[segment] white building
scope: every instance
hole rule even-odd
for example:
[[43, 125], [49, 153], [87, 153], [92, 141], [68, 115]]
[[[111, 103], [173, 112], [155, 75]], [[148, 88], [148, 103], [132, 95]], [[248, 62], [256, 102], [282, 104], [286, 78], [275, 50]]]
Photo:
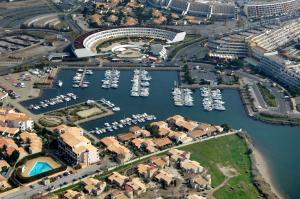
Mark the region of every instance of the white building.
[[22, 131], [29, 131], [33, 130], [34, 126], [34, 122], [32, 118], [23, 113], [16, 112], [13, 110], [0, 109], [0, 126], [5, 127], [12, 128], [16, 128]]
[[80, 36], [74, 41], [73, 48], [74, 53], [78, 57], [88, 57], [97, 56], [98, 54], [96, 49], [97, 45], [105, 41], [106, 41], [118, 38], [136, 37], [147, 38], [151, 38], [163, 40], [170, 44], [173, 43], [183, 41], [187, 32], [185, 32], [173, 29], [162, 28], [142, 27], [122, 27], [120, 28], [112, 28], [104, 30], [98, 30], [89, 32]]
[[291, 42], [296, 41], [300, 38], [300, 20], [295, 21], [291, 22], [284, 25], [279, 28], [275, 28], [270, 30], [267, 30], [260, 34], [251, 38], [248, 42], [250, 51], [249, 54], [258, 60], [260, 69], [267, 75], [281, 83], [285, 85], [291, 86], [298, 87], [300, 86], [300, 63], [295, 62], [283, 57], [279, 54], [277, 50]]
[[238, 8], [232, 2], [212, 1], [204, 1], [198, 0], [200, 1], [190, 0], [147, 0], [147, 2], [151, 5], [155, 7], [161, 8], [162, 7], [178, 12], [183, 15], [191, 15], [204, 17], [208, 18], [223, 19], [227, 19], [229, 18], [236, 19], [238, 15]]
[[255, 18], [272, 17], [276, 17], [286, 15], [290, 15], [294, 14], [298, 11], [300, 10], [300, 0], [276, 0], [272, 1], [251, 1], [247, 4], [244, 7], [244, 11], [247, 17], [250, 18]]

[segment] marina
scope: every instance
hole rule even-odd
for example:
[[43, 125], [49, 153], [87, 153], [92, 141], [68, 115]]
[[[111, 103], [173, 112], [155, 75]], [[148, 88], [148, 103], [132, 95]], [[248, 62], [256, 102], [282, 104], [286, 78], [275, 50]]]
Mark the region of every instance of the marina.
[[100, 98], [100, 102], [106, 106], [113, 111], [116, 112], [120, 111], [120, 107], [116, 106], [114, 105], [116, 104], [114, 104], [108, 100], [104, 99], [103, 97], [101, 100]]
[[[180, 107], [174, 106], [174, 102], [170, 95], [174, 87], [174, 81], [178, 81], [177, 72], [159, 71], [149, 71], [152, 78], [151, 83], [151, 95], [148, 97], [132, 97], [129, 95], [132, 85], [131, 81], [133, 70], [125, 71], [121, 71], [118, 89], [101, 89], [101, 85], [99, 85], [99, 77], [104, 79], [104, 71], [94, 69], [94, 75], [89, 77], [90, 85], [87, 89], [75, 89], [72, 91], [72, 79], [76, 70], [64, 69], [59, 72], [57, 78], [65, 82], [61, 88], [55, 87], [51, 89], [44, 89], [41, 96], [21, 103], [27, 108], [30, 104], [36, 104], [40, 101], [48, 99], [57, 96], [57, 88], [62, 93], [72, 92], [81, 97], [75, 103], [87, 101], [89, 99], [98, 99], [105, 98], [112, 102], [121, 108], [120, 111], [112, 115], [82, 123], [79, 123], [81, 127], [88, 131], [95, 129], [95, 127], [101, 127], [106, 123], [111, 123], [125, 118], [137, 113], [145, 113], [153, 115], [159, 120], [167, 118], [171, 115], [180, 114], [188, 118], [192, 118], [196, 120], [214, 124], [227, 124], [233, 128], [238, 129], [246, 129], [257, 149], [265, 156], [275, 183], [280, 190], [290, 190], [288, 195], [295, 196], [299, 196], [297, 192], [291, 190], [297, 190], [299, 184], [293, 182], [300, 178], [299, 165], [299, 154], [294, 152], [298, 151], [300, 139], [299, 127], [275, 125], [268, 124], [249, 118], [244, 109], [240, 96], [239, 91], [235, 89], [226, 89], [222, 90], [222, 98], [226, 105], [226, 111], [205, 111], [203, 107], [200, 89], [196, 89], [193, 94], [195, 99], [193, 107]], [[39, 114], [57, 109], [65, 106], [64, 103], [53, 106], [49, 106], [45, 108], [37, 110], [32, 109], [31, 112]], [[119, 128], [112, 132], [108, 132], [100, 134], [93, 134], [97, 137], [112, 135], [116, 135], [128, 130], [128, 128]], [[281, 172], [287, 165], [290, 169], [286, 172]], [[290, 154], [294, 154], [295, 158], [289, 158]], [[72, 104], [73, 100], [67, 103]]]
[[194, 106], [192, 94], [192, 92], [191, 90], [187, 88], [183, 88], [175, 87], [172, 92], [174, 103], [175, 106], [190, 106], [188, 107]]
[[97, 127], [90, 131], [88, 132], [92, 134], [97, 134], [99, 135], [103, 133], [110, 132], [112, 132], [119, 129], [133, 125], [138, 125], [136, 124], [143, 123], [149, 121], [155, 120], [157, 118], [153, 115], [149, 115], [146, 113], [142, 113], [144, 114], [134, 114], [130, 117], [127, 117], [118, 121], [119, 122], [115, 121], [110, 123], [106, 122], [101, 128]]
[[73, 88], [79, 88], [79, 87], [83, 88], [87, 88], [89, 86], [90, 82], [85, 80], [86, 75], [92, 75], [93, 73], [93, 71], [89, 69], [80, 69], [82, 68], [78, 69], [76, 73], [73, 78]]
[[131, 83], [132, 81], [131, 96], [134, 97], [139, 97], [139, 96], [143, 97], [147, 97], [149, 96], [149, 92], [150, 80], [152, 79], [148, 71], [144, 70], [134, 70], [133, 80], [132, 78]]
[[49, 106], [54, 106], [52, 105], [60, 104], [65, 102], [74, 101], [78, 99], [78, 96], [76, 94], [72, 93], [68, 93], [64, 95], [59, 95], [53, 98], [48, 99], [40, 101], [38, 104], [33, 104], [29, 105], [28, 109], [32, 109], [36, 110], [45, 108]]
[[212, 89], [208, 87], [203, 87], [199, 90], [201, 90], [201, 95], [203, 98], [203, 102], [202, 102], [204, 110], [209, 111], [216, 110], [221, 111], [225, 111], [226, 109], [224, 103], [225, 105], [225, 103], [222, 98], [222, 94], [220, 90], [221, 89]]
[[119, 85], [120, 71], [113, 69], [111, 70], [106, 70], [105, 73], [105, 77], [103, 81], [102, 79], [102, 88], [107, 89], [111, 88], [116, 89], [117, 89]]

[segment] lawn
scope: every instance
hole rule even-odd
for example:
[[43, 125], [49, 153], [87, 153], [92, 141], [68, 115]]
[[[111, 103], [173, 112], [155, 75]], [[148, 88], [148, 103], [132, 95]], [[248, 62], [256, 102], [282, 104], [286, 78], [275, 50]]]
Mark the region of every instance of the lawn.
[[228, 183], [227, 186], [223, 187], [213, 194], [217, 199], [232, 199], [236, 198], [243, 199], [258, 198], [260, 195], [258, 191], [252, 182], [251, 175], [251, 162], [250, 158], [248, 154], [248, 148], [244, 140], [236, 135], [227, 136], [203, 142], [198, 143], [181, 148], [183, 150], [190, 151], [192, 154], [191, 159], [195, 160], [199, 162], [208, 169], [212, 176], [212, 185], [216, 186], [220, 184], [225, 180], [225, 176], [223, 174], [219, 169], [217, 165], [220, 165], [233, 168], [240, 174], [235, 177], [231, 178]]

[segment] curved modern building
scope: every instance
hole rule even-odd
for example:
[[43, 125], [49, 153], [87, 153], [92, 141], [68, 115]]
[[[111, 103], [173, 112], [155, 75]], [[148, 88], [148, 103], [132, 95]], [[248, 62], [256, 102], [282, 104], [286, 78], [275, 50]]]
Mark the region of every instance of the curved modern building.
[[90, 57], [98, 55], [97, 52], [96, 47], [100, 44], [106, 41], [119, 38], [137, 37], [144, 38], [152, 38], [157, 39], [164, 40], [168, 43], [173, 43], [183, 41], [185, 37], [186, 33], [178, 30], [165, 28], [143, 27], [119, 27], [117, 28], [106, 28], [89, 32], [84, 34], [80, 36], [74, 41], [73, 46], [73, 51], [77, 57]]
[[244, 11], [247, 17], [255, 19], [255, 18], [272, 17], [282, 16], [287, 15], [291, 15], [295, 13], [300, 10], [300, 0], [276, 0], [272, 1], [252, 1], [244, 6]]
[[189, 15], [200, 16], [210, 18], [224, 19], [227, 18], [237, 18], [237, 14], [238, 10], [236, 6], [232, 3], [230, 3], [226, 2], [226, 3], [215, 1], [214, 2], [208, 1], [185, 0], [147, 0], [148, 3], [152, 6], [159, 8], [163, 7], [180, 13], [184, 15]]

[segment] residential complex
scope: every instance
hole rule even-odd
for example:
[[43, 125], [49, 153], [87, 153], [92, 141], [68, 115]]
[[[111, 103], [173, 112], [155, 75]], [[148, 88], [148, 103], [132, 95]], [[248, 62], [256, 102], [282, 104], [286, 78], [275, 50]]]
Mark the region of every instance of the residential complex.
[[296, 41], [298, 37], [299, 39], [300, 33], [300, 21], [298, 20], [291, 22], [283, 25], [279, 27], [273, 27], [275, 28], [265, 30], [261, 33], [257, 35], [255, 35], [249, 39], [249, 45], [251, 48], [251, 53], [252, 53], [254, 57], [260, 57], [260, 54], [264, 52], [269, 52], [274, 51], [287, 44], [292, 41]]
[[204, 17], [209, 18], [220, 19], [224, 19], [228, 18], [237, 19], [238, 9], [233, 2], [224, 2], [218, 1], [214, 2], [206, 1], [197, 1], [191, 0], [187, 1], [181, 0], [148, 0], [147, 2], [151, 5], [155, 7], [163, 7], [180, 13], [184, 15], [192, 15]]
[[103, 138], [99, 141], [106, 147], [107, 151], [108, 151], [113, 154], [118, 162], [123, 163], [128, 161], [133, 157], [132, 153], [129, 149], [122, 145], [113, 137], [106, 137], [104, 138]]
[[34, 124], [34, 122], [32, 118], [31, 118], [27, 115], [23, 113], [16, 112], [15, 110], [11, 109], [1, 109], [0, 112], [0, 131], [6, 133], [13, 135], [18, 132], [20, 131], [24, 131], [28, 130], [29, 131], [33, 130]]
[[20, 134], [20, 138], [21, 140], [24, 145], [28, 145], [28, 149], [30, 154], [38, 153], [42, 151], [43, 148], [43, 144], [42, 139], [35, 133], [23, 132]]
[[183, 41], [185, 37], [186, 33], [178, 30], [165, 28], [145, 27], [121, 27], [117, 28], [106, 28], [89, 32], [84, 34], [80, 36], [74, 41], [73, 46], [73, 51], [77, 57], [90, 57], [98, 55], [96, 48], [96, 46], [106, 41], [118, 38], [125, 38], [132, 37], [147, 38], [158, 39], [166, 41], [168, 43], [173, 43]]
[[279, 50], [284, 47], [288, 46], [297, 42], [300, 35], [300, 20], [294, 20], [296, 21], [289, 22], [281, 26], [277, 26], [269, 27], [265, 29], [261, 28], [247, 31], [215, 39], [209, 39], [208, 46], [210, 50], [209, 56], [224, 59], [233, 59], [242, 58], [250, 56], [256, 59], [259, 67], [263, 72], [285, 85], [298, 87], [300, 83], [299, 71], [300, 69], [298, 61], [291, 60], [287, 57], [282, 55]]
[[292, 86], [295, 87], [300, 87], [300, 63], [288, 60], [283, 57], [276, 52], [274, 53], [266, 53], [262, 58], [260, 61], [260, 68], [264, 73], [282, 83], [286, 85]]
[[267, 30], [260, 34], [249, 39], [250, 55], [255, 58], [259, 61], [259, 66], [262, 71], [269, 76], [275, 79], [285, 85], [291, 86], [298, 87], [300, 86], [300, 64], [297, 62], [284, 57], [279, 53], [280, 48], [290, 45], [293, 43], [297, 42], [300, 37], [300, 21], [298, 20], [286, 24], [279, 28], [275, 28], [270, 30]]
[[244, 11], [247, 17], [251, 19], [270, 17], [277, 17], [285, 15], [290, 15], [294, 14], [298, 11], [300, 10], [300, 0], [276, 0], [272, 1], [249, 1], [244, 7]]
[[79, 128], [75, 127], [71, 127], [61, 126], [57, 128], [60, 129], [61, 134], [58, 140], [58, 148], [61, 153], [65, 155], [70, 162], [70, 164], [75, 165], [81, 164], [82, 165], [89, 165], [95, 163], [99, 161], [99, 152], [97, 148], [91, 144], [91, 141], [83, 135], [83, 130]]
[[2, 149], [4, 156], [6, 156], [8, 158], [12, 155], [14, 151], [17, 151], [19, 154], [19, 160], [28, 155], [24, 148], [18, 146], [12, 138], [0, 137], [0, 149]]
[[246, 57], [248, 53], [248, 47], [246, 43], [246, 38], [250, 35], [244, 34], [232, 34], [234, 35], [230, 35], [215, 39], [210, 37], [208, 41], [209, 55], [211, 57], [225, 59], [234, 59]]

